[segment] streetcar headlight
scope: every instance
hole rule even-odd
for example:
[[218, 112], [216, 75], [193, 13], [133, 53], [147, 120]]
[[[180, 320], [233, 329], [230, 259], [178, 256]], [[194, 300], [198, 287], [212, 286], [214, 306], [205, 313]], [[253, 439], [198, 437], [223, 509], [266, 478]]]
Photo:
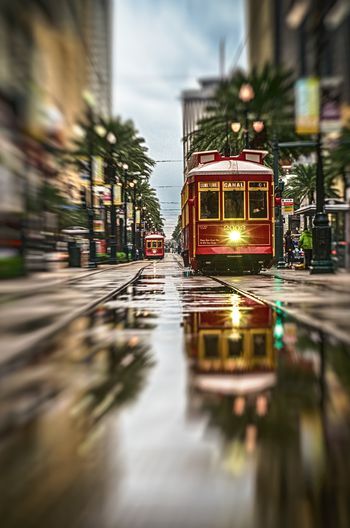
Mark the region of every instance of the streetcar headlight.
[[236, 242], [240, 240], [242, 235], [241, 236], [241, 232], [238, 230], [231, 230], [229, 234], [229, 238], [231, 242]]

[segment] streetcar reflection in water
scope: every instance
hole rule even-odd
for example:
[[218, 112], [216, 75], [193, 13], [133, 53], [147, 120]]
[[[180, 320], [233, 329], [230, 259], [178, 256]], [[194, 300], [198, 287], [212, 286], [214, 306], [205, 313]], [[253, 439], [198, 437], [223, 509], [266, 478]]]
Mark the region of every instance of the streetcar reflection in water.
[[273, 328], [274, 314], [269, 306], [261, 305], [247, 298], [243, 301], [239, 296], [232, 294], [232, 308], [228, 310], [205, 311], [189, 314], [185, 324], [187, 354], [191, 368], [190, 382], [191, 390], [203, 394], [216, 396], [220, 402], [224, 398], [228, 398], [233, 413], [242, 414], [245, 408], [252, 405], [257, 408], [257, 413], [265, 412], [270, 390], [276, 383], [276, 356], [273, 339]]
[[182, 230], [182, 252], [185, 266], [190, 266], [196, 271], [237, 272], [250, 271], [257, 274], [262, 267], [267, 267], [271, 264], [273, 255], [273, 172], [263, 162], [267, 152], [258, 150], [243, 150], [239, 156], [224, 157], [217, 151], [198, 152], [193, 154], [189, 163], [189, 169], [182, 192], [181, 212]]

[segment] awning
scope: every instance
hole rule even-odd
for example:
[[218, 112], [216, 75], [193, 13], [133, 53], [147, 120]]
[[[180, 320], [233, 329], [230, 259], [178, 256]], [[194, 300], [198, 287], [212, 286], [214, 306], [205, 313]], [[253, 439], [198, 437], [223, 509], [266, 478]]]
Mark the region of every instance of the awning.
[[[342, 203], [335, 203], [333, 204], [329, 203], [325, 205], [324, 209], [326, 213], [333, 213], [346, 212], [350, 211], [350, 204], [344, 202]], [[315, 204], [311, 204], [299, 208], [299, 209], [295, 210], [294, 214], [297, 215], [315, 215], [316, 213], [316, 206]]]

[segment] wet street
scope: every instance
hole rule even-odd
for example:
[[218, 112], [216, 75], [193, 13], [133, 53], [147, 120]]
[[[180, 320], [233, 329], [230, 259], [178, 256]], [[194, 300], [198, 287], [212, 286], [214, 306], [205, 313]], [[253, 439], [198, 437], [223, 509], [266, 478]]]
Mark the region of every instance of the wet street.
[[[300, 325], [262, 302], [240, 294], [206, 277], [186, 275], [174, 256], [168, 254], [164, 261], [147, 265], [137, 281], [118, 294], [100, 303], [67, 325], [30, 365], [16, 369], [2, 379], [0, 391], [0, 517], [3, 528], [139, 528], [212, 528], [349, 527], [350, 464], [348, 454], [350, 438], [350, 349], [334, 337]], [[258, 277], [266, 283], [260, 296], [276, 299], [273, 279]], [[246, 290], [251, 287], [252, 277], [230, 278], [236, 286]], [[289, 299], [284, 290], [283, 302]]]

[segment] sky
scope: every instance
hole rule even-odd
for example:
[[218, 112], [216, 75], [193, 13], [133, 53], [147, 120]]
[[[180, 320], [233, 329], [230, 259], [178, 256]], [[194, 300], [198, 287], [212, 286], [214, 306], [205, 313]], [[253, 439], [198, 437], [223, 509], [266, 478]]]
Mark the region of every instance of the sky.
[[[151, 185], [156, 188], [165, 220], [165, 234], [170, 237], [180, 212], [180, 195], [183, 179], [182, 148], [181, 139], [182, 135], [181, 92], [185, 89], [198, 87], [197, 78], [219, 75], [219, 48], [221, 39], [225, 39], [225, 68], [227, 72], [234, 66], [245, 67], [246, 63], [245, 31], [244, 0], [114, 0], [113, 29], [113, 71], [112, 75], [113, 113], [133, 120], [141, 136], [145, 138], [151, 158], [158, 160], [151, 179]], [[176, 160], [167, 164], [161, 160]]]

